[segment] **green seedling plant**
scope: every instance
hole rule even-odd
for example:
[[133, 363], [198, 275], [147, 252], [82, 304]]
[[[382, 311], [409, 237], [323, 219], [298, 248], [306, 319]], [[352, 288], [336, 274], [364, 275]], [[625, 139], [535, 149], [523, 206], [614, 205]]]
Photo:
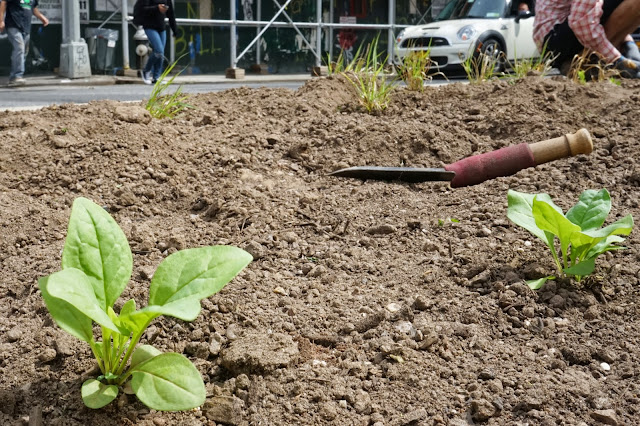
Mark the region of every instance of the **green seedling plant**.
[[[121, 388], [130, 387], [141, 402], [153, 409], [167, 411], [188, 410], [202, 405], [206, 396], [204, 383], [196, 367], [183, 355], [175, 353], [164, 353], [150, 345], [138, 344], [148, 326], [158, 317], [164, 315], [192, 322], [200, 313], [200, 301], [219, 291], [252, 260], [251, 255], [239, 248], [231, 246], [212, 246], [181, 250], [170, 255], [161, 262], [151, 280], [147, 306], [138, 310], [134, 298], [125, 302], [117, 314], [113, 306], [132, 276], [132, 255], [126, 236], [112, 217], [103, 208], [83, 197], [74, 200], [62, 255], [62, 269], [39, 280], [39, 288], [52, 318], [66, 332], [89, 344], [101, 373], [99, 377], [85, 381], [80, 389], [85, 406], [95, 409], [105, 406], [116, 398]], [[94, 336], [94, 322], [99, 330], [100, 342]]]
[[[586, 190], [580, 195], [578, 203], [572, 207], [564, 214], [561, 208], [555, 205], [548, 194], [531, 194], [508, 190], [508, 218], [514, 223], [524, 228], [542, 240], [550, 249], [560, 277], [573, 277], [579, 282], [594, 271], [596, 258], [603, 253], [624, 248], [615, 244], [622, 242], [631, 233], [633, 226], [633, 216], [628, 215], [607, 226], [602, 227], [611, 209], [611, 197], [606, 189], [598, 190]], [[555, 276], [549, 276], [526, 282], [531, 289], [540, 289], [548, 279], [555, 279]]]
[[386, 109], [390, 101], [390, 97], [395, 85], [395, 80], [388, 81], [385, 66], [388, 57], [383, 57], [382, 53], [378, 53], [378, 35], [367, 47], [363, 54], [359, 48], [354, 57], [353, 61], [346, 66], [343, 73], [347, 79], [355, 88], [360, 102], [367, 112], [372, 113], [376, 113]]
[[168, 93], [170, 87], [174, 86], [174, 80], [182, 71], [170, 77], [169, 76], [177, 64], [180, 58], [167, 67], [154, 85], [151, 95], [146, 104], [146, 108], [152, 117], [160, 119], [165, 118], [173, 118], [187, 108], [195, 108], [187, 102], [190, 96], [182, 93], [182, 85], [171, 93]]
[[553, 67], [552, 65], [557, 55], [553, 55], [553, 53], [546, 50], [546, 44], [540, 53], [539, 57], [526, 59], [524, 58], [519, 59], [516, 57], [511, 65], [511, 68], [513, 75], [516, 79], [523, 78], [533, 72], [537, 73], [542, 76], [547, 75]]
[[462, 65], [468, 80], [471, 84], [476, 84], [488, 81], [492, 79], [498, 75], [499, 64], [497, 59], [491, 56], [481, 52], [476, 55], [470, 55], [463, 61]]
[[430, 49], [425, 50], [419, 50], [411, 51], [404, 59], [402, 63], [398, 68], [398, 73], [410, 91], [423, 91], [425, 82], [432, 80], [435, 75], [441, 75], [446, 78], [446, 76], [440, 71], [429, 75], [429, 70], [434, 64], [430, 56]]
[[338, 56], [335, 61], [331, 61], [331, 56], [328, 52], [327, 55], [326, 62], [328, 71], [328, 75], [334, 75], [339, 74], [343, 72], [345, 68], [345, 64], [346, 60], [345, 59], [344, 50], [341, 50]]

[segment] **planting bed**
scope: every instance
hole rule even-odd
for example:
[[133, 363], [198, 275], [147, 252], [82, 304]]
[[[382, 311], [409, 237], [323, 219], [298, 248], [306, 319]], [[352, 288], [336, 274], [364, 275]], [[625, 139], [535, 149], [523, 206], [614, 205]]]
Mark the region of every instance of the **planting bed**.
[[[506, 218], [507, 191], [546, 192], [565, 210], [576, 202], [582, 190], [608, 188], [614, 204], [608, 223], [629, 213], [639, 220], [640, 172], [640, 85], [627, 82], [578, 85], [566, 80], [529, 77], [520, 81], [427, 88], [423, 94], [397, 89], [388, 110], [376, 116], [360, 112], [350, 85], [337, 78], [315, 79], [296, 91], [246, 88], [192, 97], [196, 108], [171, 121], [152, 120], [141, 105], [106, 102], [48, 107], [36, 112], [1, 113], [0, 124], [0, 424], [42, 423], [53, 425], [245, 425], [368, 425], [637, 424], [640, 414], [639, 230], [635, 230], [625, 243], [628, 248], [601, 256], [594, 276], [582, 285], [551, 281], [539, 292], [530, 291], [523, 280], [555, 272], [547, 247]], [[150, 277], [162, 259], [178, 249], [217, 244], [234, 244], [252, 253], [255, 260], [220, 293], [204, 301], [201, 315], [192, 324], [165, 317], [154, 323], [143, 340], [163, 350], [183, 353], [195, 363], [206, 383], [208, 398], [202, 408], [180, 414], [151, 411], [127, 394], [100, 411], [83, 407], [79, 385], [95, 373], [89, 346], [65, 334], [51, 321], [37, 286], [37, 279], [58, 270], [72, 200], [83, 195], [105, 207], [122, 227], [134, 253], [134, 275], [123, 296], [145, 304]], [[445, 183], [405, 184], [349, 180], [326, 176], [329, 171], [351, 165], [400, 165], [436, 167], [471, 155], [522, 142], [534, 142], [576, 131], [583, 126], [594, 135], [595, 150], [591, 155], [562, 160], [472, 187], [452, 189]]]

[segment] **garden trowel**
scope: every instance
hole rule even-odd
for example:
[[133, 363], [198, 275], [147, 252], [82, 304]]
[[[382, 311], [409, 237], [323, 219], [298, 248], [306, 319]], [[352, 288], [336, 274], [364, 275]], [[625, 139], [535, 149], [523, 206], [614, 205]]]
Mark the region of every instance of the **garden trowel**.
[[450, 181], [452, 187], [460, 187], [478, 184], [493, 178], [512, 175], [523, 169], [535, 166], [555, 160], [581, 154], [590, 154], [593, 150], [593, 144], [589, 132], [584, 128], [574, 133], [551, 139], [530, 144], [524, 143], [503, 148], [494, 151], [465, 158], [442, 168], [386, 167], [374, 166], [360, 166], [347, 168], [335, 171], [329, 174], [334, 176], [364, 179], [411, 182], [413, 183], [431, 181]]

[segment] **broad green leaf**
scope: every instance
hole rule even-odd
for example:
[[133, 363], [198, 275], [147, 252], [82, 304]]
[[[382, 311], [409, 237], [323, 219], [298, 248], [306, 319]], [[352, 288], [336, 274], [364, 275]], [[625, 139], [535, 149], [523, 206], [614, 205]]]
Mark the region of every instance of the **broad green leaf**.
[[573, 223], [579, 226], [583, 231], [600, 228], [604, 223], [611, 209], [611, 201], [610, 196], [607, 190], [603, 188], [601, 191], [589, 190], [585, 190], [580, 196], [578, 203], [567, 212], [566, 217]]
[[184, 298], [186, 299], [181, 299], [170, 302], [162, 306], [154, 305], [144, 308], [157, 313], [161, 315], [170, 316], [186, 321], [192, 321], [196, 319], [199, 314], [201, 309], [200, 300], [193, 298]]
[[585, 258], [597, 257], [598, 255], [603, 253], [609, 251], [624, 249], [625, 247], [613, 245], [613, 244], [622, 242], [626, 239], [616, 235], [610, 235], [610, 236], [602, 240], [597, 244], [591, 248], [585, 256]]
[[554, 279], [555, 279], [555, 276], [546, 276], [548, 277], [543, 277], [538, 279], [532, 280], [527, 280], [526, 282], [529, 287], [533, 290], [537, 290], [543, 287], [547, 280]]
[[121, 324], [135, 333], [137, 330], [141, 330], [145, 328], [150, 324], [152, 320], [161, 315], [170, 316], [186, 321], [192, 321], [196, 319], [201, 309], [200, 300], [193, 298], [181, 299], [168, 303], [164, 306], [152, 305], [146, 307], [129, 315], [120, 317]]
[[94, 293], [88, 278], [83, 271], [73, 268], [67, 268], [50, 275], [47, 282], [47, 290], [50, 296], [64, 301], [70, 304], [85, 315], [102, 326], [117, 332], [118, 329], [101, 306]]
[[123, 306], [120, 311], [120, 315], [128, 315], [136, 311], [136, 304], [134, 299], [129, 299]]
[[163, 314], [161, 312], [157, 312], [153, 307], [149, 306], [137, 311], [127, 314], [120, 315], [119, 320], [120, 325], [135, 334], [145, 329], [153, 319]]
[[132, 374], [131, 386], [138, 398], [150, 408], [165, 411], [176, 411], [192, 409], [203, 404], [206, 397], [205, 387], [199, 372], [189, 360], [180, 354], [172, 353], [165, 353], [154, 357], [130, 370]]
[[535, 196], [533, 203], [533, 214], [537, 226], [541, 229], [549, 232], [557, 236], [560, 241], [563, 256], [566, 256], [567, 251], [571, 241], [571, 236], [576, 232], [580, 232], [580, 227], [569, 221], [563, 214], [559, 212], [546, 202], [541, 201]]
[[633, 219], [631, 215], [628, 215], [623, 218], [617, 221], [612, 224], [600, 229], [590, 230], [584, 231], [584, 234], [588, 235], [594, 238], [603, 238], [607, 237], [611, 235], [628, 235], [631, 233], [633, 226]]
[[594, 271], [595, 267], [595, 257], [593, 258], [582, 261], [577, 264], [567, 268], [563, 269], [563, 272], [569, 275], [581, 276], [585, 276], [589, 275]]
[[69, 222], [68, 232], [62, 255], [62, 269], [75, 268], [83, 271], [89, 278], [94, 291], [102, 309], [106, 312], [108, 306], [112, 306], [127, 284], [130, 278], [132, 269], [132, 254], [126, 237], [114, 219], [101, 207], [86, 198], [79, 197], [74, 201]]
[[219, 291], [245, 267], [251, 262], [252, 256], [242, 249], [231, 246], [210, 246], [179, 251], [167, 257], [158, 267], [152, 278], [149, 294], [149, 305], [166, 306], [172, 303], [173, 316], [195, 318], [199, 313], [200, 305], [193, 302], [206, 298]]
[[162, 354], [162, 352], [156, 348], [150, 345], [139, 345], [135, 350], [132, 356], [130, 368], [132, 369], [138, 365], [155, 357]]
[[106, 385], [95, 379], [89, 379], [83, 383], [81, 391], [83, 401], [86, 406], [93, 409], [96, 409], [104, 407], [116, 398], [118, 394], [118, 387], [115, 385]]
[[537, 226], [532, 210], [534, 197], [540, 201], [544, 201], [554, 208], [562, 215], [562, 210], [554, 204], [548, 194], [531, 194], [518, 192], [513, 190], [508, 190], [508, 208], [507, 217], [516, 224], [526, 229], [534, 235], [546, 242], [549, 246], [549, 238], [545, 235], [544, 231]]
[[72, 305], [65, 301], [49, 295], [48, 287], [50, 275], [39, 279], [38, 284], [46, 305], [52, 317], [59, 327], [79, 339], [88, 343], [93, 340], [92, 321], [88, 316], [81, 312]]

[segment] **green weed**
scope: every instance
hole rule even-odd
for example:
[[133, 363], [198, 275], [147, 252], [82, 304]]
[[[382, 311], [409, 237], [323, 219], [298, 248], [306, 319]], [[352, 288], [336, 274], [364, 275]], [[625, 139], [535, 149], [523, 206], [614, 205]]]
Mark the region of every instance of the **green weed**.
[[342, 73], [355, 88], [362, 106], [370, 113], [379, 112], [387, 108], [390, 100], [390, 96], [395, 86], [395, 80], [388, 80], [386, 70], [386, 63], [388, 56], [383, 58], [383, 54], [378, 52], [378, 46], [379, 34], [372, 42], [368, 44], [364, 52], [359, 48], [356, 53], [353, 60], [347, 65]]
[[179, 59], [168, 66], [155, 84], [149, 99], [146, 104], [146, 108], [153, 118], [173, 118], [185, 109], [194, 107], [188, 103], [189, 95], [183, 94], [181, 85], [173, 93], [168, 93], [168, 89], [173, 85], [175, 79], [182, 71], [170, 77], [169, 76], [177, 64]]

